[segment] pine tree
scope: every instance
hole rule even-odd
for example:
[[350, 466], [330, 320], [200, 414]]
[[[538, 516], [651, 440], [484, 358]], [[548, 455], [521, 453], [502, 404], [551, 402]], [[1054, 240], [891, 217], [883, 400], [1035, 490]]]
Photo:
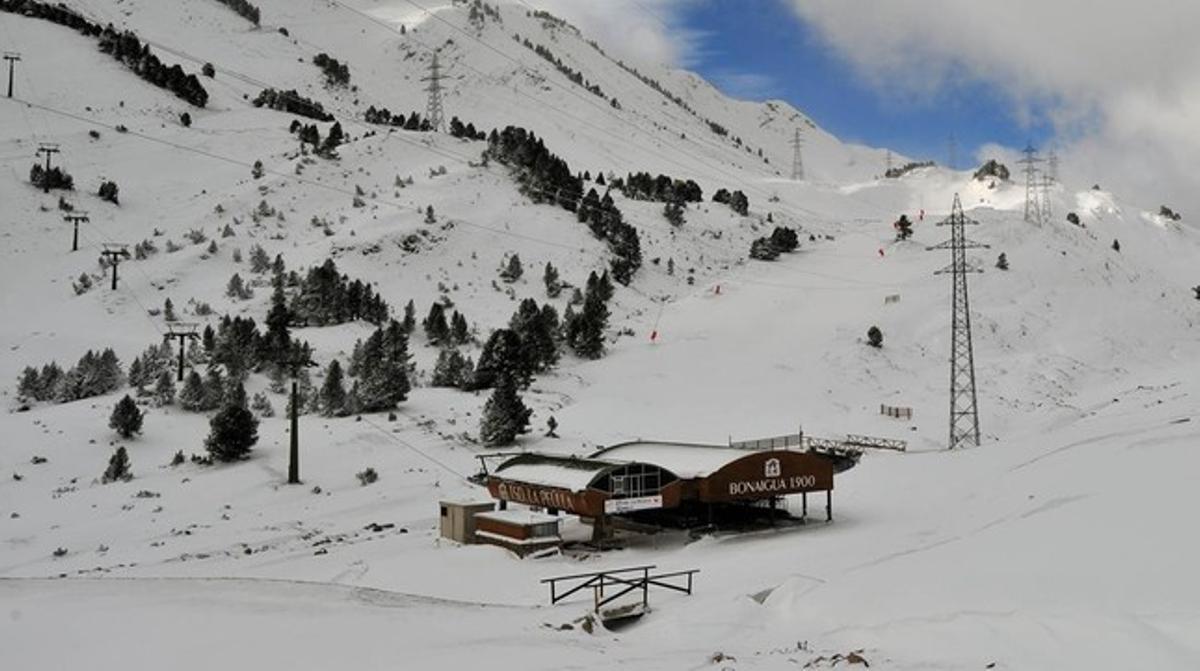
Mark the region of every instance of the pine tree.
[[258, 421], [248, 409], [237, 405], [227, 405], [210, 420], [210, 432], [205, 441], [205, 447], [215, 460], [228, 462], [239, 460], [247, 456], [258, 438], [257, 432]]
[[224, 376], [221, 373], [220, 368], [214, 366], [209, 368], [203, 384], [203, 393], [201, 410], [206, 411], [210, 411], [220, 407], [224, 401], [226, 392]]
[[547, 294], [550, 298], [556, 298], [561, 294], [563, 287], [558, 271], [551, 263], [547, 262], [543, 276], [543, 280], [546, 288]]
[[604, 350], [604, 335], [608, 325], [609, 311], [600, 291], [589, 291], [585, 298], [582, 312], [575, 319], [573, 349], [578, 356], [591, 359], [596, 359], [602, 357]]
[[529, 367], [528, 360], [522, 350], [522, 342], [517, 333], [510, 329], [498, 329], [493, 332], [484, 346], [472, 382], [472, 387], [479, 389], [495, 387], [502, 378], [506, 378], [521, 386], [528, 384], [529, 376], [532, 372]]
[[199, 412], [205, 410], [206, 406], [204, 383], [198, 371], [192, 370], [186, 378], [183, 389], [179, 394], [178, 400], [181, 409], [192, 412]]
[[174, 376], [168, 371], [164, 370], [159, 373], [157, 378], [154, 391], [154, 395], [156, 402], [160, 405], [169, 405], [173, 403], [175, 399], [176, 389]]
[[292, 349], [292, 342], [289, 329], [291, 314], [286, 305], [286, 297], [284, 293], [282, 278], [276, 277], [272, 297], [272, 305], [266, 317], [267, 331], [262, 341], [262, 358], [267, 361], [277, 363], [285, 359]]
[[405, 306], [402, 327], [406, 334], [411, 335], [414, 330], [416, 325], [415, 314], [415, 306], [413, 300], [410, 299]]
[[[615, 290], [607, 271], [599, 275], [593, 271], [589, 275], [586, 285], [587, 292], [596, 294], [600, 300], [606, 303], [614, 297]], [[585, 301], [580, 299], [579, 304]]]
[[129, 395], [125, 395], [115, 406], [109, 420], [109, 427], [115, 430], [123, 438], [128, 439], [141, 432], [144, 417], [136, 403]]
[[339, 361], [335, 358], [329, 365], [326, 371], [326, 376], [319, 395], [322, 416], [329, 417], [343, 415], [347, 393], [345, 388], [343, 370]]
[[227, 285], [226, 292], [226, 296], [235, 299], [246, 300], [253, 297], [253, 289], [244, 283], [239, 274], [235, 273], [230, 279]]
[[108, 465], [102, 477], [102, 482], [106, 484], [120, 480], [125, 481], [132, 479], [131, 467], [127, 452], [124, 446], [120, 446], [110, 458]]
[[455, 344], [464, 345], [470, 342], [471, 338], [469, 326], [464, 316], [456, 310], [453, 315], [450, 321], [450, 334], [449, 339]]
[[18, 397], [22, 399], [35, 400], [40, 400], [42, 387], [38, 370], [36, 368], [27, 366], [23, 371], [18, 380]]
[[558, 328], [557, 312], [549, 305], [550, 313], [544, 312], [533, 299], [525, 299], [519, 306], [517, 311], [510, 320], [509, 326], [519, 336], [521, 344], [521, 356], [524, 370], [533, 372], [547, 369], [557, 362], [558, 356], [556, 332]]
[[347, 394], [344, 406], [344, 411], [347, 416], [358, 415], [363, 412], [363, 403], [358, 381], [355, 381]]
[[236, 406], [248, 409], [249, 406], [246, 392], [243, 383], [231, 377], [227, 382], [226, 387], [226, 392], [221, 406]]
[[468, 359], [455, 349], [445, 349], [440, 352], [432, 374], [431, 385], [435, 387], [464, 388], [468, 385], [473, 372], [469, 367]]
[[251, 272], [258, 274], [266, 273], [271, 267], [271, 259], [260, 245], [256, 244], [251, 247], [249, 259]]
[[495, 447], [509, 445], [514, 442], [517, 436], [528, 431], [531, 410], [526, 407], [518, 393], [516, 382], [507, 376], [502, 376], [484, 408], [480, 431], [481, 442], [490, 447]]
[[262, 392], [258, 392], [253, 396], [250, 408], [260, 416], [268, 418], [275, 415], [274, 409], [269, 399], [266, 394]]
[[368, 338], [363, 347], [363, 364], [360, 391], [364, 412], [374, 412], [391, 409], [406, 399], [410, 388], [408, 377], [409, 368], [408, 339], [399, 323], [392, 319], [388, 326], [379, 328]]
[[136, 356], [129, 366], [128, 377], [130, 384], [136, 388], [140, 392], [144, 391], [145, 381], [145, 377], [143, 372], [141, 359]]
[[681, 226], [685, 223], [684, 208], [680, 202], [672, 200], [666, 203], [664, 207], [663, 213], [669, 224], [677, 228]]
[[264, 174], [264, 168], [263, 164], [261, 160], [256, 160], [253, 165], [252, 170], [252, 178], [256, 180], [262, 178]]
[[1009, 264], [1005, 253], [1001, 253], [998, 258], [995, 267], [1003, 271], [1007, 271], [1009, 268]]
[[177, 316], [174, 310], [174, 305], [170, 298], [167, 298], [164, 303], [163, 313], [165, 321], [170, 322], [177, 321]]
[[423, 326], [428, 342], [432, 345], [441, 345], [446, 343], [449, 338], [449, 327], [445, 316], [444, 307], [440, 302], [434, 302], [431, 307], [427, 317], [423, 322]]
[[513, 283], [520, 279], [523, 274], [523, 266], [518, 254], [513, 253], [507, 260], [500, 270], [500, 277], [507, 283]]

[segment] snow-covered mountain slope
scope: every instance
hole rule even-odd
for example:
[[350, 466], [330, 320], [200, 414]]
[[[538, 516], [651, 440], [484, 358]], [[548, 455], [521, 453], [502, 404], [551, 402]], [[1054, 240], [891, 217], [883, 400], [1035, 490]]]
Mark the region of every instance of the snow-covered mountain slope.
[[[874, 668], [1194, 668], [1200, 660], [1200, 584], [1191, 576], [1200, 548], [1190, 529], [1197, 439], [1196, 230], [1125, 210], [1118, 195], [1063, 186], [1053, 194], [1054, 218], [1040, 227], [1023, 222], [1024, 188], [934, 168], [880, 181], [884, 151], [844, 145], [813, 126], [806, 131], [806, 183], [788, 182], [793, 128], [806, 117], [780, 103], [732, 102], [693, 75], [650, 64], [630, 65], [684, 103], [671, 101], [567, 26], [514, 2], [473, 23], [465, 3], [426, 13], [401, 0], [338, 2], [263, 1], [261, 30], [214, 1], [68, 0], [83, 15], [136, 30], [166, 62], [216, 67], [202, 111], [137, 78], [79, 34], [47, 22], [0, 12], [0, 36], [21, 51], [14, 101], [0, 100], [1, 238], [0, 383], [6, 402], [0, 430], [0, 591], [10, 616], [0, 624], [0, 646], [16, 668], [130, 662], [135, 666], [395, 667], [458, 668], [487, 659], [500, 668], [718, 668], [713, 653], [731, 654], [733, 668], [790, 668], [863, 647]], [[607, 266], [608, 252], [571, 213], [522, 197], [503, 165], [479, 163], [484, 144], [437, 134], [376, 129], [359, 121], [368, 105], [423, 112], [428, 46], [439, 46], [449, 75], [446, 111], [485, 130], [513, 123], [533, 130], [576, 170], [617, 174], [645, 170], [698, 180], [707, 196], [674, 231], [657, 205], [613, 197], [640, 234], [646, 262], [630, 287], [616, 290], [606, 358], [588, 362], [569, 356], [527, 392], [535, 429], [518, 447], [575, 454], [634, 436], [709, 442], [803, 430], [816, 436], [861, 433], [908, 439], [911, 454], [871, 455], [837, 482], [834, 525], [743, 535], [635, 537], [624, 551], [520, 561], [493, 547], [460, 547], [437, 538], [437, 500], [482, 495], [463, 478], [476, 470], [478, 417], [486, 396], [418, 385], [395, 417], [301, 418], [303, 487], [286, 487], [287, 421], [264, 418], [252, 459], [232, 466], [167, 465], [176, 452], [201, 453], [209, 417], [172, 408], [150, 408], [142, 437], [120, 442], [106, 424], [118, 394], [18, 412], [13, 381], [25, 365], [74, 362], [87, 348], [113, 347], [124, 363], [161, 338], [165, 298], [191, 321], [196, 303], [263, 321], [271, 288], [233, 256], [257, 244], [298, 270], [333, 256], [344, 273], [372, 282], [393, 308], [448, 297], [484, 339], [528, 296], [565, 310], [567, 298], [547, 299], [539, 272], [550, 261], [575, 285]], [[970, 279], [984, 448], [944, 453], [950, 292], [947, 253], [924, 251], [949, 235], [938, 226], [957, 192], [979, 225], [968, 234], [992, 247], [973, 254], [988, 271]], [[586, 613], [587, 600], [547, 608], [540, 577], [643, 563], [702, 570], [694, 597], [654, 596], [654, 613], [622, 633], [554, 630]], [[264, 86], [295, 89], [333, 111], [353, 139], [331, 160], [298, 155], [288, 115], [248, 104]], [[91, 214], [75, 254], [56, 201], [27, 184], [38, 142], [54, 142], [78, 189], [66, 199]], [[751, 239], [771, 232], [765, 218], [802, 229], [802, 249], [771, 264], [745, 260]], [[368, 325], [299, 329], [320, 363], [345, 359]], [[158, 253], [122, 264], [119, 290], [110, 292], [95, 259], [102, 243], [154, 240]], [[327, 88], [311, 57], [323, 51], [349, 63], [356, 91]], [[617, 111], [512, 38], [543, 46], [621, 105]], [[135, 477], [131, 482], [98, 483], [114, 444], [128, 447]], [[748, 218], [708, 199], [717, 188], [743, 189], [752, 200]], [[498, 265], [515, 251], [528, 269], [515, 285], [496, 285]], [[912, 241], [893, 242], [892, 218], [925, 210]], [[234, 272], [257, 279], [253, 299], [230, 300], [224, 286]], [[426, 382], [437, 351], [413, 335], [418, 382]], [[914, 407], [912, 423], [878, 416], [879, 403]], [[119, 207], [93, 195], [106, 178], [121, 184]], [[95, 274], [97, 287], [77, 296], [70, 285], [83, 272]], [[195, 229], [218, 243], [215, 255], [186, 238]], [[862, 342], [871, 324], [886, 335], [879, 351]], [[353, 475], [372, 465], [380, 482], [362, 488]], [[562, 439], [540, 435], [553, 414]], [[124, 643], [130, 632], [154, 632], [136, 646]], [[252, 375], [249, 392], [265, 390], [267, 379]], [[992, 268], [1003, 251], [1011, 269]]]

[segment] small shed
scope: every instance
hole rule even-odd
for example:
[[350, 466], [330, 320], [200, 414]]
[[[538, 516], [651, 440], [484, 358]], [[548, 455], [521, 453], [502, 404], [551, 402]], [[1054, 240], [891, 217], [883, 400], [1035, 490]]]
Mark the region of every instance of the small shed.
[[500, 510], [475, 514], [475, 536], [478, 542], [496, 545], [510, 550], [522, 557], [550, 548], [559, 547], [562, 541], [559, 529], [560, 519], [556, 516], [525, 510]]
[[476, 535], [476, 515], [495, 510], [495, 503], [491, 501], [440, 501], [440, 536], [461, 543], [468, 544], [477, 542]]

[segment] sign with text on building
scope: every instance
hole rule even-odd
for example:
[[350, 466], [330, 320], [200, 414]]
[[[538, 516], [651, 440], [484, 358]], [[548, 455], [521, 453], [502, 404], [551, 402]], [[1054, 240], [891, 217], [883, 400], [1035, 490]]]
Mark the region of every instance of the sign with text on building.
[[609, 499], [604, 502], [604, 510], [606, 514], [619, 514], [649, 509], [657, 509], [663, 507], [663, 498], [660, 494], [659, 495], [647, 496], [617, 499]]
[[494, 477], [489, 479], [487, 486], [493, 497], [501, 500], [552, 509], [562, 510], [580, 515], [593, 516], [599, 513], [603, 508], [599, 505], [601, 493], [574, 492], [564, 489], [503, 480]]
[[832, 462], [817, 455], [786, 450], [751, 452], [746, 456], [730, 463], [703, 479], [699, 484], [700, 500], [712, 502], [767, 499], [784, 495], [815, 491], [827, 491], [833, 489], [833, 469]]

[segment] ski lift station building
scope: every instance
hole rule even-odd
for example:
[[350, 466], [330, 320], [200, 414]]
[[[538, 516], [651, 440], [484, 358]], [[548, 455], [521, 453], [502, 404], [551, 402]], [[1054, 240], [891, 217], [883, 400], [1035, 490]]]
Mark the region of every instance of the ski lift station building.
[[826, 492], [826, 518], [832, 520], [832, 493], [835, 475], [855, 466], [861, 454], [861, 448], [832, 441], [822, 444], [797, 435], [723, 446], [655, 441], [635, 441], [607, 447], [586, 458], [530, 453], [512, 456], [486, 475], [485, 482], [492, 497], [503, 507], [509, 502], [543, 508], [550, 512], [560, 511], [595, 520], [598, 532], [609, 516], [679, 523], [712, 521], [713, 511], [752, 506], [772, 508], [785, 495], [802, 494], [806, 513], [808, 493]]

